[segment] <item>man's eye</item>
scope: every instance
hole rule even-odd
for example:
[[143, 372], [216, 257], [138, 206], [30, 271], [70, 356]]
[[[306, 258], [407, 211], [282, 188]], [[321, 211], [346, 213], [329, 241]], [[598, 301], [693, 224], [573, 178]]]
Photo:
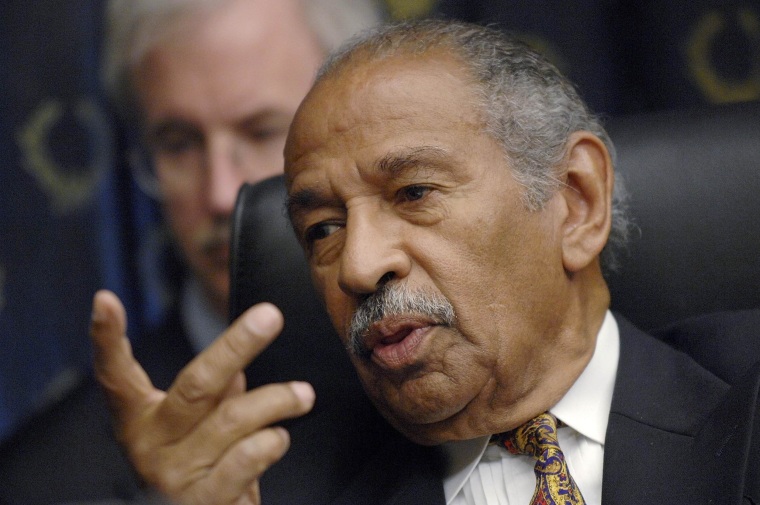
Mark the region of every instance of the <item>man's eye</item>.
[[287, 135], [287, 128], [282, 128], [274, 127], [268, 128], [261, 127], [257, 128], [252, 128], [247, 131], [248, 138], [255, 142], [260, 143], [282, 139]]
[[327, 223], [319, 223], [310, 227], [306, 230], [305, 237], [307, 244], [312, 244], [316, 241], [323, 239], [340, 229], [341, 225], [337, 223], [325, 222]]
[[405, 187], [398, 191], [398, 196], [399, 200], [403, 202], [417, 201], [425, 197], [432, 189], [426, 186], [416, 185]]
[[165, 135], [155, 139], [151, 144], [152, 150], [158, 154], [177, 155], [187, 151], [198, 145], [199, 141], [194, 137], [186, 135]]

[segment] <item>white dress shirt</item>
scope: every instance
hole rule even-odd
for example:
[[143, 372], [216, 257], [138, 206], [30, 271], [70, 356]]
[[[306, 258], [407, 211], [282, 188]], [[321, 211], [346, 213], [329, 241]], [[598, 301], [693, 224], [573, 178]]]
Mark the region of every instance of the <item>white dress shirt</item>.
[[[558, 440], [567, 462], [569, 470], [588, 505], [601, 505], [602, 475], [605, 436], [619, 357], [619, 330], [613, 315], [608, 311], [597, 338], [594, 354], [586, 368], [564, 397], [549, 411], [567, 425], [558, 430]], [[534, 459], [528, 456], [513, 455], [504, 449], [488, 443], [490, 435], [477, 439], [447, 443], [443, 447], [449, 457], [448, 473], [444, 480], [444, 489], [447, 505], [528, 505], [535, 489]]]

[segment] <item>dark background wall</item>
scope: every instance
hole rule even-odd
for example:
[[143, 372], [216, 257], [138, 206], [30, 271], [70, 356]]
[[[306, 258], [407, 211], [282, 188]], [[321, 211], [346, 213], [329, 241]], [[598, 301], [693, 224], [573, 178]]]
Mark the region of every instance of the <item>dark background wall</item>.
[[[87, 333], [91, 296], [98, 287], [112, 288], [127, 301], [132, 336], [159, 320], [168, 301], [158, 254], [165, 246], [165, 237], [157, 223], [156, 203], [139, 190], [125, 166], [125, 132], [115, 123], [98, 86], [97, 71], [103, 0], [6, 0], [0, 4], [0, 254], [0, 439], [4, 438], [33, 413], [54, 401], [88, 371], [90, 355]], [[489, 23], [513, 31], [545, 53], [574, 80], [593, 109], [608, 116], [760, 99], [760, 0], [715, 1], [697, 0], [651, 0], [631, 3], [620, 0], [582, 0], [574, 2], [527, 0], [385, 0], [392, 17], [436, 15]]]
[[691, 107], [712, 103], [740, 102], [760, 99], [760, 2], [752, 0], [646, 0], [635, 2], [616, 0], [577, 0], [573, 2], [520, 0], [501, 1], [485, 0], [441, 0], [436, 9], [442, 14], [469, 21], [491, 23], [514, 32], [536, 48], [545, 52], [575, 83], [592, 108], [598, 112], [614, 115], [636, 112]]
[[76, 381], [89, 359], [85, 340], [90, 302], [95, 286], [105, 284], [121, 292], [121, 253], [115, 242], [119, 233], [118, 204], [112, 169], [114, 156], [112, 125], [99, 97], [95, 76], [99, 20], [99, 3], [95, 0], [10, 0], [0, 3], [0, 223], [0, 437], [9, 433], [26, 415], [45, 404]]

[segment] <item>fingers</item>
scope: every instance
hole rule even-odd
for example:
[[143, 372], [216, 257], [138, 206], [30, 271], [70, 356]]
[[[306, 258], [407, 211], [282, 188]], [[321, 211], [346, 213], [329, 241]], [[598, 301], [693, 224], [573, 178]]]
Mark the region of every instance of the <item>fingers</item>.
[[137, 470], [145, 480], [179, 503], [259, 503], [258, 478], [288, 450], [290, 439], [286, 431], [272, 425], [285, 419], [303, 415], [313, 407], [315, 395], [310, 385], [298, 382], [268, 385], [246, 393], [243, 368], [264, 350], [283, 328], [282, 314], [272, 304], [260, 304], [248, 310], [205, 351], [184, 368], [167, 393], [155, 389], [147, 375], [134, 358], [126, 334], [126, 316], [123, 306], [113, 293], [101, 291], [94, 296], [91, 335], [94, 347], [96, 375], [106, 390], [114, 409], [119, 426], [118, 434]]
[[258, 503], [257, 481], [266, 470], [283, 457], [290, 445], [289, 435], [283, 428], [268, 426], [285, 418], [306, 413], [314, 404], [314, 390], [308, 383], [293, 382], [285, 384], [271, 384], [225, 400], [202, 422], [184, 438], [170, 445], [171, 458], [167, 451], [161, 459], [151, 458], [151, 464], [144, 467], [142, 473], [166, 495], [178, 503], [188, 504], [215, 503]]
[[126, 316], [124, 308], [117, 296], [112, 292], [101, 290], [94, 295], [90, 333], [94, 354], [94, 368], [98, 380], [106, 391], [108, 399], [118, 418], [122, 419], [133, 414], [155, 399], [157, 393], [146, 373], [132, 355], [131, 346], [126, 334]]
[[271, 304], [263, 303], [255, 306], [247, 311], [223, 334], [207, 349], [182, 370], [168, 392], [167, 398], [160, 407], [159, 417], [169, 424], [165, 427], [176, 436], [184, 435], [206, 416], [224, 398], [229, 396], [229, 390], [238, 391], [231, 383], [239, 380], [241, 370], [266, 348], [282, 329], [283, 319], [279, 310]]
[[[258, 488], [256, 484], [263, 473], [283, 457], [290, 445], [290, 439], [287, 431], [279, 427], [276, 427], [260, 431], [242, 441], [226, 454], [209, 477], [212, 484], [216, 487], [224, 488], [228, 497], [247, 496], [253, 503], [257, 503], [251, 495], [252, 487], [256, 490], [255, 499], [258, 500]], [[242, 473], [240, 469], [246, 469]]]
[[233, 378], [228, 384], [226, 390], [220, 395], [220, 399], [222, 400], [243, 394], [246, 390], [246, 378], [244, 372], [240, 370]]
[[[228, 451], [223, 457], [211, 470], [205, 479], [180, 494], [178, 501], [185, 503], [259, 503], [258, 480], [264, 472], [283, 457], [290, 445], [290, 439], [287, 431], [279, 427], [273, 427], [258, 431], [242, 440]], [[167, 490], [166, 495], [172, 496], [171, 490]], [[180, 487], [183, 483], [177, 483]]]
[[185, 437], [168, 445], [161, 458], [151, 457], [147, 454], [137, 459], [146, 464], [140, 468], [140, 473], [169, 497], [180, 503], [229, 503], [249, 492], [251, 484], [284, 455], [290, 444], [289, 435], [284, 429], [270, 425], [286, 418], [303, 414], [310, 410], [314, 403], [314, 390], [308, 383], [292, 382], [284, 384], [271, 384], [225, 400], [203, 421]]
[[218, 463], [211, 458], [220, 453], [220, 449], [227, 450], [251, 434], [287, 419], [304, 415], [312, 409], [315, 401], [315, 393], [310, 384], [301, 382], [292, 382], [285, 384], [272, 384], [260, 387], [244, 395], [229, 399], [223, 402], [184, 439], [176, 444], [178, 450], [188, 454], [187, 460], [206, 457], [205, 464], [212, 465]]

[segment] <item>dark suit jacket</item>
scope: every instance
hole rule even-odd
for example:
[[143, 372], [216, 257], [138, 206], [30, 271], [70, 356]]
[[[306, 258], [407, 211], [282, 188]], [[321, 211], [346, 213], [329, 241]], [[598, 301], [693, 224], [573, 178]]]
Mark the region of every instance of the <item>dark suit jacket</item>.
[[[760, 312], [753, 312], [712, 317], [670, 328], [660, 336], [689, 351], [703, 348], [706, 340], [726, 342], [718, 356], [694, 351], [699, 363], [684, 353], [640, 331], [618, 315], [621, 337], [621, 354], [605, 448], [603, 499], [604, 504], [679, 503], [729, 504], [760, 503], [760, 366], [752, 366], [760, 352], [757, 335]], [[441, 462], [435, 449], [419, 447], [406, 441], [369, 413], [354, 414], [349, 422], [340, 422], [344, 410], [328, 409], [292, 427], [295, 453], [269, 471], [262, 484], [264, 503], [315, 503], [381, 505], [442, 504]], [[15, 504], [53, 503], [51, 492], [64, 493], [68, 482], [80, 494], [59, 494], [57, 498], [80, 499], [135, 496], [136, 483], [114, 443], [107, 438], [107, 417], [99, 403], [91, 399], [77, 404], [95, 409], [92, 416], [75, 415], [71, 410], [61, 419], [69, 421], [70, 432], [59, 427], [51, 430], [50, 423], [26, 434], [40, 438], [31, 452], [21, 450], [25, 445], [16, 443], [11, 460], [5, 450], [0, 457], [0, 503]], [[338, 443], [323, 452], [317, 448], [329, 437], [358, 442], [359, 453]], [[310, 433], [316, 438], [309, 443], [296, 445], [295, 441]], [[724, 357], [734, 353], [735, 360]]]
[[[621, 335], [620, 362], [606, 438], [603, 486], [603, 502], [613, 504], [640, 503], [688, 503], [721, 504], [760, 503], [760, 367], [756, 363], [760, 347], [758, 311], [702, 318], [702, 325], [692, 321], [668, 330], [664, 337], [688, 351], [705, 346], [716, 347], [714, 356], [697, 353], [703, 364], [640, 332], [619, 316]], [[717, 377], [715, 373], [736, 377], [732, 384], [728, 384]], [[733, 372], [729, 373], [724, 365], [732, 361], [725, 356], [733, 356]], [[718, 349], [714, 342], [724, 343], [724, 349]]]

